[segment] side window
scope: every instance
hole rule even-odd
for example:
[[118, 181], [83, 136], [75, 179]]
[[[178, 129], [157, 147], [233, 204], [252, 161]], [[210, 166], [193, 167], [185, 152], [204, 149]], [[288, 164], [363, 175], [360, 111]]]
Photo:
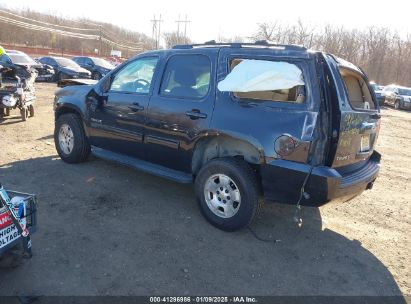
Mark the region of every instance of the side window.
[[225, 79], [219, 82], [218, 89], [224, 92], [232, 92], [235, 97], [242, 100], [255, 100], [301, 104], [305, 102], [306, 98], [306, 89], [302, 70], [295, 64], [284, 61], [252, 60], [248, 59], [233, 59], [230, 63], [230, 72]]
[[161, 95], [170, 97], [194, 99], [200, 99], [206, 96], [208, 93], [210, 85], [211, 63], [210, 59], [204, 55], [174, 55], [169, 59], [164, 73], [160, 91]]
[[89, 58], [83, 58], [83, 64], [87, 65], [91, 65], [89, 66], [93, 65], [93, 63], [91, 59]]
[[148, 57], [135, 60], [131, 62], [124, 67], [115, 75], [113, 80], [111, 84], [110, 91], [118, 92], [137, 93], [145, 94], [149, 93], [151, 83], [155, 70], [158, 60], [158, 58], [152, 57]]
[[361, 75], [352, 71], [347, 69], [341, 68], [340, 73], [344, 81], [349, 100], [351, 105], [354, 109], [361, 110], [366, 110], [375, 109], [375, 105], [372, 99], [372, 95], [368, 87], [366, 82]]

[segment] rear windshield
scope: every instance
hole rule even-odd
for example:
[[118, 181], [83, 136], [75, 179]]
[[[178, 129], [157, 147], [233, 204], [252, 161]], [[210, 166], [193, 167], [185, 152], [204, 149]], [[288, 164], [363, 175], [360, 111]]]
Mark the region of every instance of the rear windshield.
[[54, 58], [57, 63], [61, 66], [66, 67], [71, 67], [76, 68], [80, 67], [77, 63], [72, 60], [64, 58]]
[[352, 107], [357, 110], [373, 110], [376, 108], [370, 91], [364, 78], [359, 74], [349, 69], [340, 68], [340, 73], [344, 81], [345, 87], [347, 92], [348, 98]]

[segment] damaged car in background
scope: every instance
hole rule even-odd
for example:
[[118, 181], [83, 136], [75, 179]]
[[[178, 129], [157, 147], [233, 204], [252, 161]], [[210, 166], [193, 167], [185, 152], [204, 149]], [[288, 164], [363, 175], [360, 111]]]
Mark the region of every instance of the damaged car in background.
[[34, 66], [36, 62], [22, 52], [22, 54], [17, 51], [8, 53], [0, 57], [0, 116], [9, 116], [12, 109], [19, 109], [23, 122], [30, 116], [30, 117], [34, 116], [34, 104], [36, 97], [34, 83], [38, 74], [38, 73]]
[[205, 44], [176, 46], [170, 50], [160, 50], [140, 54], [117, 67], [96, 84], [68, 86], [57, 91], [54, 99], [55, 121], [54, 139], [57, 152], [66, 163], [78, 163], [86, 160], [90, 154], [182, 183], [194, 183], [196, 196], [201, 212], [210, 223], [223, 230], [232, 231], [246, 227], [256, 216], [264, 201], [292, 204], [299, 210], [300, 205], [319, 206], [334, 200], [347, 201], [367, 189], [371, 189], [379, 173], [381, 155], [374, 150], [380, 127], [379, 106], [366, 75], [356, 66], [332, 55], [292, 45], [273, 45], [266, 42], [217, 44], [213, 41]]
[[17, 50], [6, 50], [7, 54], [13, 63], [32, 67], [33, 68], [37, 71], [37, 74], [36, 81], [50, 81], [54, 76], [54, 71], [52, 67], [45, 65], [42, 64], [33, 59], [25, 53]]

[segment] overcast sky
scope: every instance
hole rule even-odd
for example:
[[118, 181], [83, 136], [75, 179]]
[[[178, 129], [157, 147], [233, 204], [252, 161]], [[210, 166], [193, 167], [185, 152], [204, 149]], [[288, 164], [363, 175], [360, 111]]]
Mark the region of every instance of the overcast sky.
[[285, 23], [292, 23], [301, 18], [304, 22], [319, 26], [326, 24], [362, 29], [371, 26], [377, 26], [388, 27], [399, 32], [403, 35], [411, 32], [411, 1], [403, 0], [378, 1], [360, 0], [345, 0], [341, 1], [323, 0], [308, 0], [302, 1], [290, 0], [286, 1], [264, 0], [244, 0], [240, 1], [208, 0], [199, 1], [191, 0], [163, 0], [135, 1], [118, 0], [109, 2], [105, 1], [87, 0], [54, 1], [12, 0], [6, 1], [0, 0], [0, 4], [13, 8], [29, 8], [43, 12], [47, 12], [70, 17], [86, 17], [92, 19], [112, 23], [133, 30], [141, 32], [151, 36], [153, 15], [163, 15], [162, 31], [177, 31], [177, 21], [179, 14], [182, 20], [187, 13], [190, 22], [187, 26], [187, 34], [192, 40], [199, 42], [226, 37], [240, 36], [247, 37], [255, 33], [257, 22], [268, 22], [278, 20]]

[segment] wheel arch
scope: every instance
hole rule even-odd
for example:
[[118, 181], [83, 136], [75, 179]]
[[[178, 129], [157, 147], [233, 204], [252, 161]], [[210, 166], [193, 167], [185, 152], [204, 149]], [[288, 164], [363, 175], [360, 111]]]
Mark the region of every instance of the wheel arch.
[[253, 139], [249, 138], [245, 138], [233, 135], [218, 133], [220, 134], [204, 136], [196, 142], [193, 153], [191, 166], [193, 174], [196, 175], [203, 165], [212, 159], [226, 157], [239, 157], [244, 159], [248, 163], [255, 165], [263, 164], [265, 162], [264, 151], [261, 145]]

